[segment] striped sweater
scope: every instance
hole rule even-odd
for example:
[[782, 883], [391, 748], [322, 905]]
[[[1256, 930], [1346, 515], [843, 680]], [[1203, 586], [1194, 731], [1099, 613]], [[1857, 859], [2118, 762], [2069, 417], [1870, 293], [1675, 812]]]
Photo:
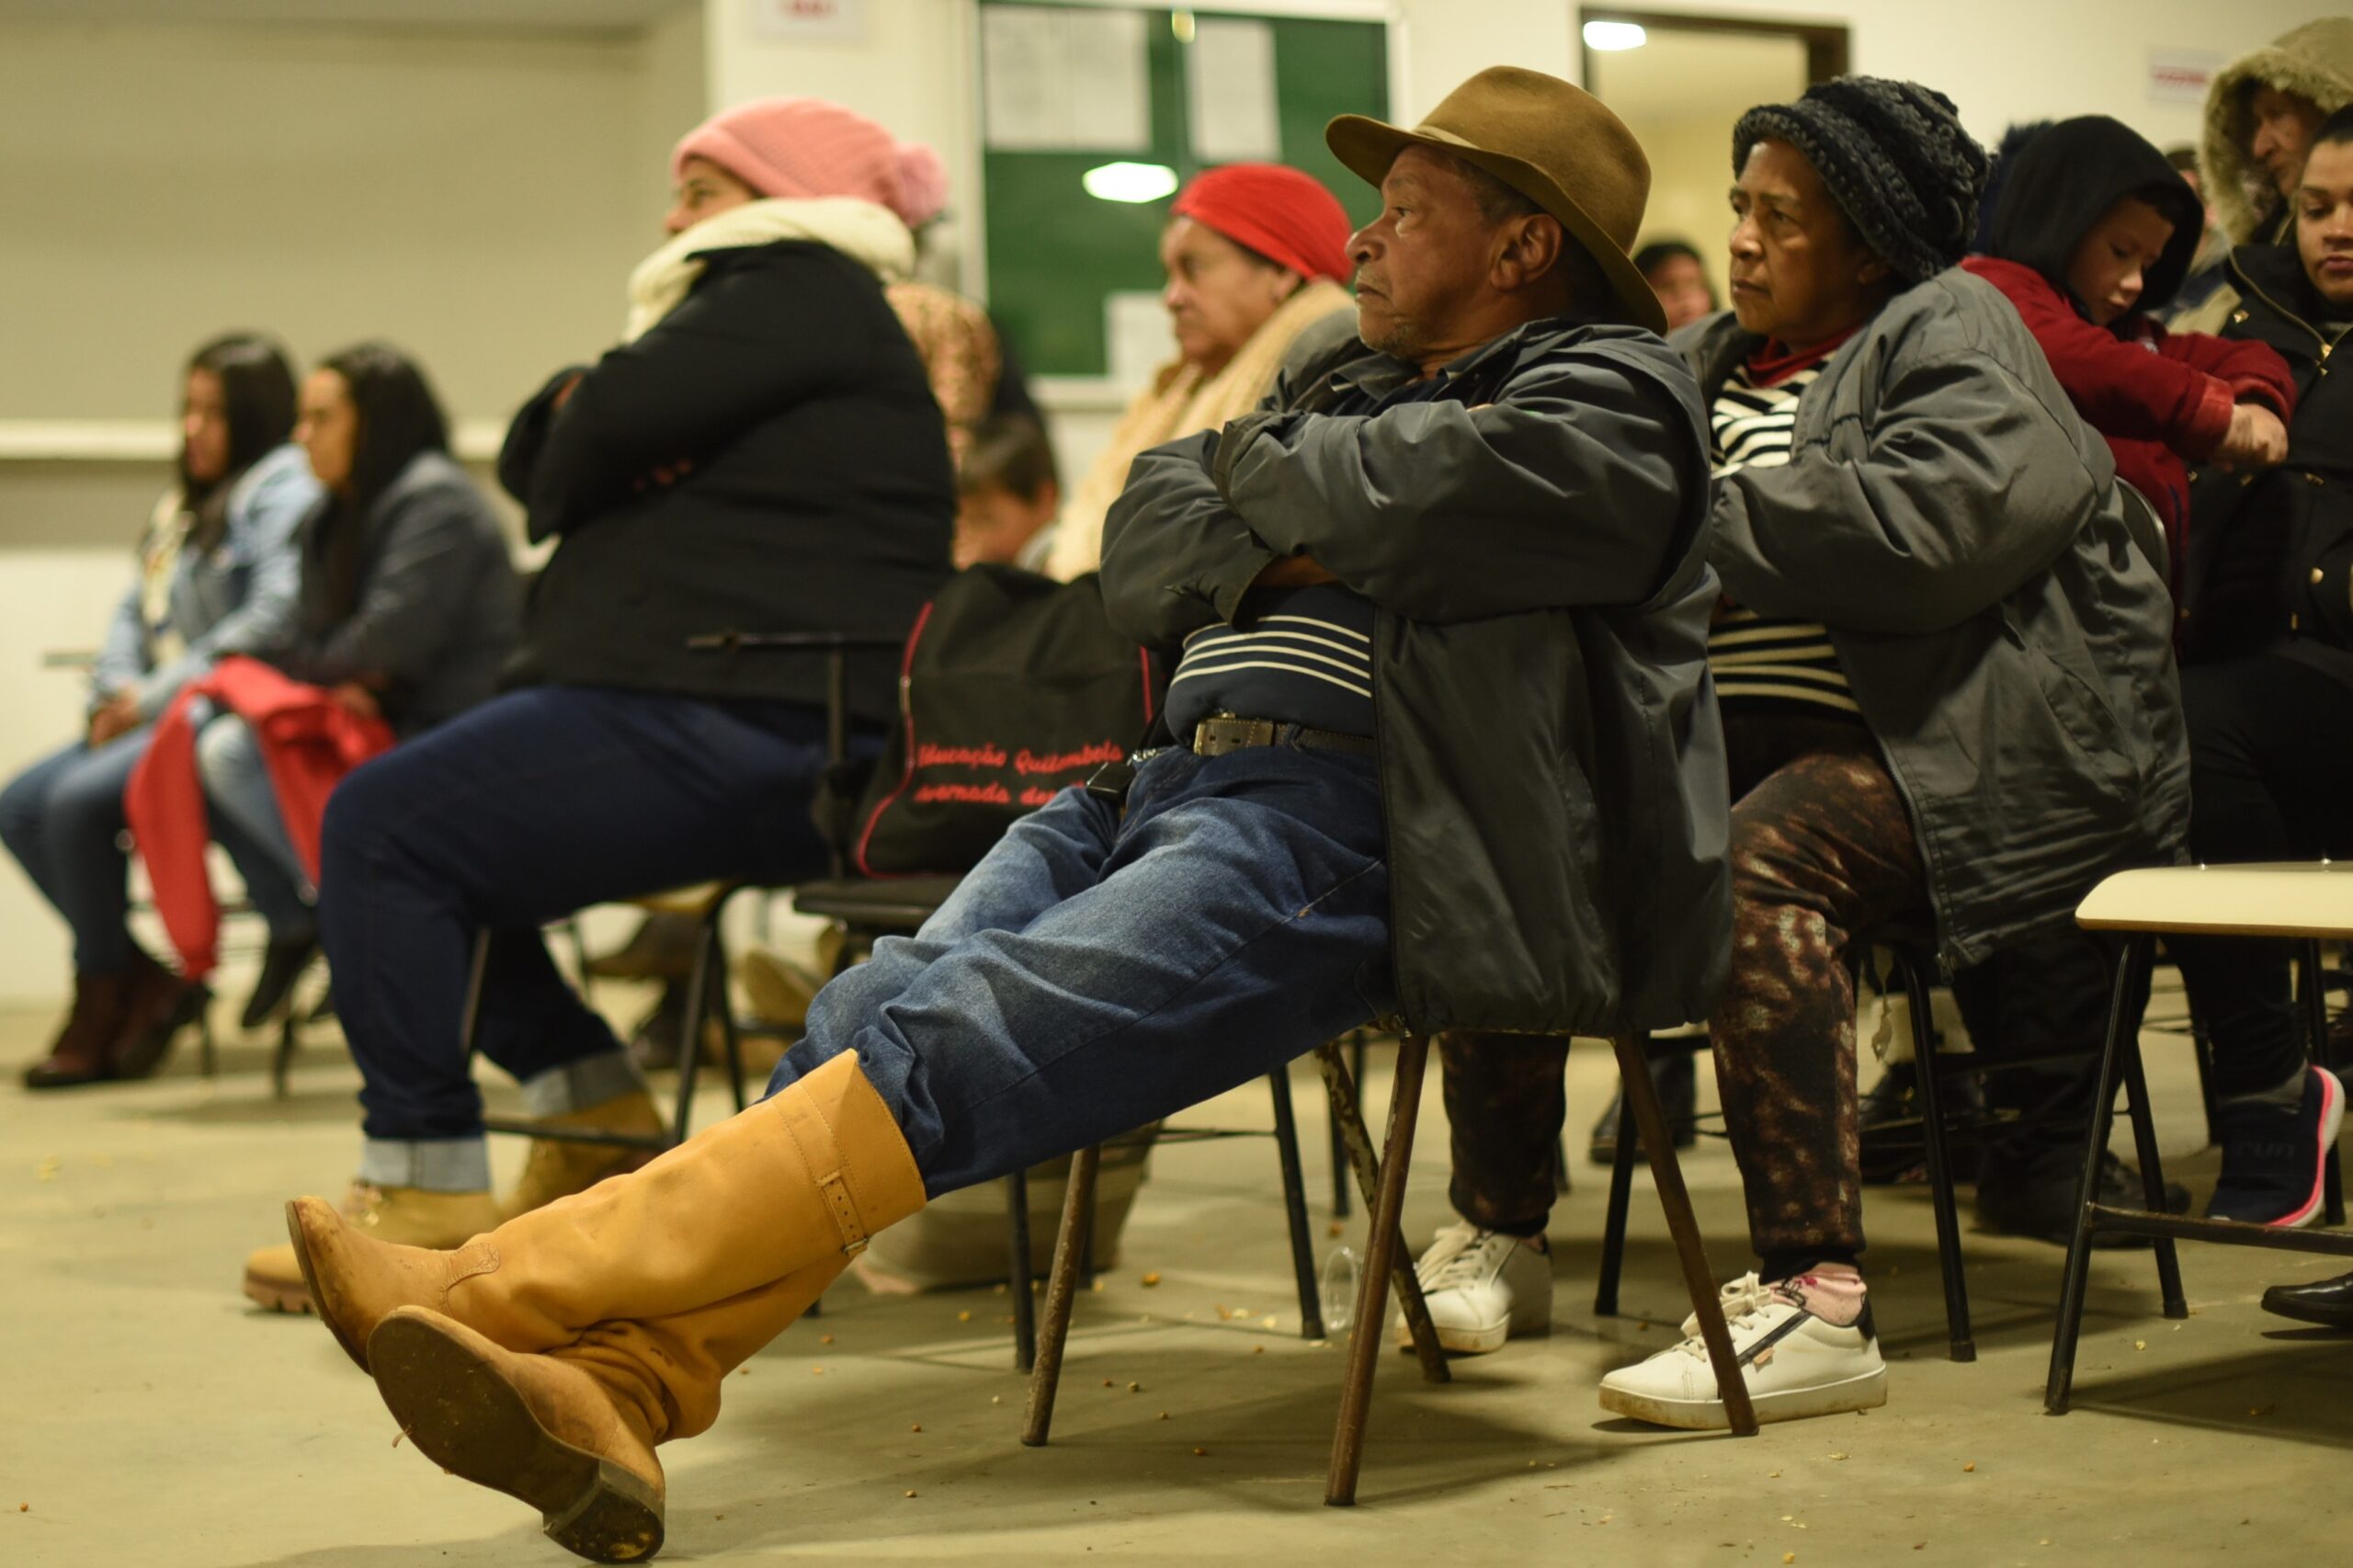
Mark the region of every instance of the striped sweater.
[[[1770, 708], [1859, 716], [1859, 711], [1824, 626], [1816, 623], [1764, 618], [1740, 606], [1727, 606], [1718, 616], [1709, 638], [1709, 663], [1721, 700], [1737, 710]], [[1779, 378], [1756, 376], [1748, 363], [1737, 367], [1711, 403], [1711, 459], [1718, 476], [1745, 469], [1782, 466], [1790, 461], [1792, 431], [1800, 398], [1819, 374], [1822, 357]]]

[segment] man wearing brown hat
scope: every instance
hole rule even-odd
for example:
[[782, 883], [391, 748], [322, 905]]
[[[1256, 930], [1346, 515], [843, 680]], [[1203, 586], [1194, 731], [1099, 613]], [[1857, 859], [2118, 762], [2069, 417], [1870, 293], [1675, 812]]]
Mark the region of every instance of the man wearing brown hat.
[[1241, 1084], [1349, 1028], [1393, 1012], [1411, 1028], [1606, 1033], [1665, 1025], [1706, 1009], [1727, 945], [1723, 761], [1703, 659], [1716, 581], [1706, 567], [1707, 434], [1693, 381], [1656, 334], [1660, 308], [1626, 256], [1647, 197], [1647, 164], [1621, 123], [1574, 86], [1523, 70], [1493, 69], [1466, 83], [1414, 131], [1349, 116], [1329, 130], [1335, 153], [1381, 190], [1381, 213], [1354, 237], [1363, 340], [1327, 353], [1244, 420], [1143, 454], [1109, 520], [1102, 582], [1113, 620], [1146, 643], [1184, 645], [1165, 708], [1168, 741], [1024, 819], [915, 939], [889, 942], [820, 994], [764, 1101], [632, 1174], [520, 1218], [450, 1254], [389, 1247], [351, 1232], [317, 1199], [290, 1205], [290, 1228], [320, 1313], [428, 1459], [540, 1508], [555, 1540], [598, 1560], [644, 1557], [662, 1542], [664, 1480], [653, 1446], [708, 1426], [726, 1372], [794, 1322], [870, 1235], [941, 1194], [1093, 1143]]

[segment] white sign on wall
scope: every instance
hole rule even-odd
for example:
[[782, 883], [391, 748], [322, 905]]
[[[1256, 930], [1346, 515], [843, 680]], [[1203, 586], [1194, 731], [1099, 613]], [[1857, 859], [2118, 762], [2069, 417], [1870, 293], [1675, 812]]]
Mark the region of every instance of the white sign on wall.
[[982, 10], [982, 54], [986, 138], [991, 148], [1027, 151], [1142, 151], [1151, 142], [1145, 13], [1139, 10], [992, 5]]
[[866, 0], [750, 0], [755, 31], [764, 36], [860, 40], [866, 36]]
[[2152, 102], [2204, 102], [2210, 84], [2224, 64], [2224, 56], [2217, 51], [2152, 48], [2148, 61], [2148, 93]]
[[1207, 165], [1245, 161], [1273, 161], [1280, 155], [1273, 28], [1259, 19], [1202, 17], [1187, 52], [1190, 133], [1195, 157]]

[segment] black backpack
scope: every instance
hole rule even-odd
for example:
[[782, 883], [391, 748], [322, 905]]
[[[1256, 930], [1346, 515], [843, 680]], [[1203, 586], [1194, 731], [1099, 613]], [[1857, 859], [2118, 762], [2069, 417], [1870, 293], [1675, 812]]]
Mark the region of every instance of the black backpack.
[[842, 844], [849, 872], [866, 877], [955, 874], [975, 866], [1017, 818], [1131, 752], [1160, 712], [1167, 680], [1166, 658], [1118, 635], [1108, 624], [1096, 574], [1064, 584], [1010, 566], [982, 564], [960, 572], [920, 612], [903, 651], [897, 724], [849, 823]]

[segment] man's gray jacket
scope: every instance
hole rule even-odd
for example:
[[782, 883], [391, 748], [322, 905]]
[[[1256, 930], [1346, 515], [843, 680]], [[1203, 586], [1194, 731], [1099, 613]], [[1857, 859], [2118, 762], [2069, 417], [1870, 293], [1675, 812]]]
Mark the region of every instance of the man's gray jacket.
[[1636, 329], [1552, 320], [1527, 325], [1444, 367], [1436, 388], [1415, 386], [1415, 369], [1351, 341], [1286, 374], [1263, 409], [1223, 428], [1144, 452], [1108, 519], [1101, 582], [1115, 626], [1156, 645], [1235, 616], [1245, 590], [1278, 558], [1304, 553], [1375, 604], [1375, 711], [1389, 841], [1393, 968], [1404, 1021], [1414, 1028], [1608, 1034], [1704, 1017], [1724, 971], [1730, 945], [1725, 764], [1704, 642], [1718, 585], [1705, 561], [1709, 488], [1704, 416], [1689, 373], [1658, 337]]
[[[1787, 467], [1743, 468], [1718, 477], [1710, 558], [1732, 599], [1764, 616], [1822, 622], [1911, 814], [1933, 899], [1940, 959], [1949, 971], [1971, 966], [2020, 937], [2063, 924], [2086, 891], [2111, 870], [2178, 859], [2189, 812], [2188, 755], [2170, 641], [2171, 601], [2135, 531], [2105, 442], [2080, 419], [2015, 310], [1993, 287], [1955, 268], [1901, 292], [1831, 357], [1800, 399]], [[1758, 345], [1728, 312], [1686, 327], [1675, 340], [1711, 394]]]

